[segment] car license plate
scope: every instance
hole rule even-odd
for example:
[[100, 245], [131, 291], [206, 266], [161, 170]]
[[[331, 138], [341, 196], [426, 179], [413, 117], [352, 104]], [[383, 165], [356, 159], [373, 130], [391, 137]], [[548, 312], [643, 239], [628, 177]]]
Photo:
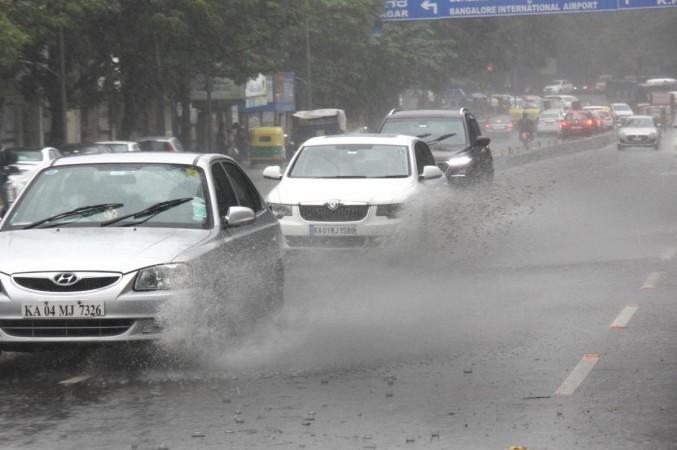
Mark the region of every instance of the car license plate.
[[495, 124], [497, 125], [493, 125], [493, 128], [496, 130], [503, 130], [507, 127], [505, 125], [501, 125]]
[[91, 318], [102, 317], [105, 315], [104, 302], [98, 301], [46, 301], [42, 302], [22, 303], [22, 316], [25, 318]]
[[357, 234], [357, 227], [353, 225], [319, 225], [309, 224], [309, 232], [310, 236], [352, 236]]

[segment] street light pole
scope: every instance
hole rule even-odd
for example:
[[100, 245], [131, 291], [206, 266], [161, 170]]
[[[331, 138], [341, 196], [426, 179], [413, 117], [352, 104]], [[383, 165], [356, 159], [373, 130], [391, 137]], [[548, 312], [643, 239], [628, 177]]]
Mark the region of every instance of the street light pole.
[[309, 8], [308, 1], [306, 0], [305, 30], [306, 58], [306, 66], [307, 104], [309, 110], [312, 109], [313, 100], [312, 99], [312, 81], [311, 58], [310, 40], [309, 17]]
[[59, 70], [60, 86], [61, 108], [61, 127], [63, 143], [67, 143], [67, 98], [65, 72], [65, 50], [63, 26], [59, 26], [58, 30], [59, 48]]

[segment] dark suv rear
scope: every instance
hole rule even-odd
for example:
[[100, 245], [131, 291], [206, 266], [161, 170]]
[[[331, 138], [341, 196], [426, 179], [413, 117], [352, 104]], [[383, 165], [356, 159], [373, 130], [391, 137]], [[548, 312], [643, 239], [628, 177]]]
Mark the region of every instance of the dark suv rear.
[[481, 129], [473, 115], [466, 108], [459, 111], [443, 110], [415, 110], [405, 111], [393, 110], [388, 114], [379, 128], [378, 132], [382, 134], [398, 134], [416, 136], [428, 142], [438, 165], [445, 173], [450, 183], [457, 184], [465, 184], [475, 182], [493, 182], [494, 167], [492, 155], [489, 147], [490, 139], [481, 135]]

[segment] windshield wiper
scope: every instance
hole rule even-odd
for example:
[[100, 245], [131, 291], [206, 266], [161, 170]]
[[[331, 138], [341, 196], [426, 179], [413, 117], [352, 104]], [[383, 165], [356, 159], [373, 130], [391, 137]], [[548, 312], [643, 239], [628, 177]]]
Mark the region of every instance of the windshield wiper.
[[137, 219], [140, 218], [146, 218], [145, 220], [128, 224], [125, 226], [133, 225], [137, 225], [144, 222], [161, 213], [185, 203], [194, 199], [191, 197], [184, 198], [181, 198], [160, 202], [153, 205], [140, 211], [122, 216], [111, 220], [100, 223], [102, 227], [111, 225], [125, 220], [131, 218]]
[[430, 141], [426, 141], [426, 144], [431, 145], [436, 144], [440, 142], [456, 135], [456, 133], [447, 133], [449, 134], [444, 134]]
[[428, 133], [424, 133], [426, 134], [420, 134], [415, 137], [422, 139], [430, 136], [432, 134]]
[[100, 213], [109, 209], [117, 209], [125, 206], [121, 203], [103, 203], [105, 204], [100, 204], [85, 206], [81, 207], [34, 222], [24, 227], [24, 229], [28, 229], [35, 228], [46, 223], [78, 215], [84, 217], [88, 217]]

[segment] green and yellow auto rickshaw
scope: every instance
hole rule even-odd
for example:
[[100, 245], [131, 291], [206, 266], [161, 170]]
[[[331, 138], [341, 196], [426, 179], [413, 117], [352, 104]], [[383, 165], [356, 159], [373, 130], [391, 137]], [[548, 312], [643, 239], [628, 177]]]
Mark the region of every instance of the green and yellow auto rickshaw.
[[279, 163], [285, 161], [285, 145], [284, 132], [281, 127], [255, 127], [250, 130], [250, 141], [249, 156], [250, 166], [259, 163]]

